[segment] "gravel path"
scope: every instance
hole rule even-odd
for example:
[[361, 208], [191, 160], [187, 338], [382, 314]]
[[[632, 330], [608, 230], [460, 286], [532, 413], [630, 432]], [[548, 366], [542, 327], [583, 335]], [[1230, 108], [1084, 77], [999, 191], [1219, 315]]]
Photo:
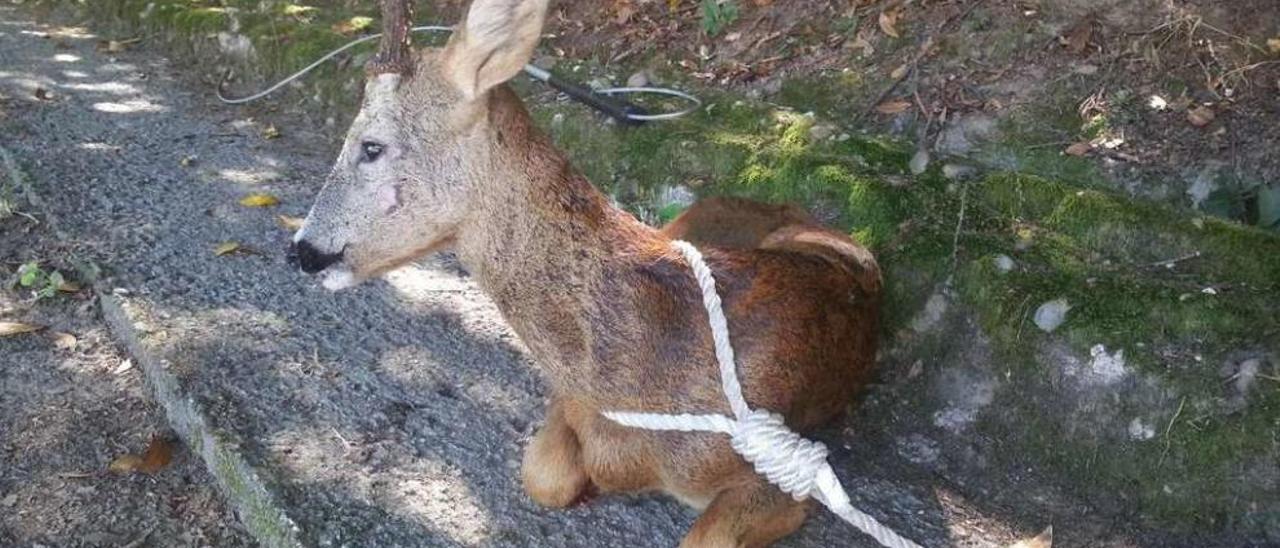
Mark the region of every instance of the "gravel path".
[[[111, 57], [95, 50], [96, 38], [83, 30], [42, 27], [13, 7], [0, 7], [0, 93], [7, 96], [0, 143], [19, 156], [63, 239], [103, 266], [105, 277], [97, 285], [113, 329], [147, 377], [170, 421], [214, 473], [244, 523], [263, 544], [335, 546], [674, 546], [696, 514], [663, 497], [603, 497], [566, 511], [546, 511], [529, 502], [518, 486], [520, 451], [542, 417], [543, 385], [489, 302], [447, 258], [408, 268], [354, 290], [332, 295], [286, 265], [282, 254], [290, 233], [278, 225], [277, 214], [303, 216], [333, 154], [317, 148], [325, 141], [304, 127], [281, 126], [282, 138], [264, 139], [267, 124], [209, 101], [206, 90], [185, 88], [163, 56], [141, 49]], [[959, 495], [928, 467], [902, 463], [891, 436], [867, 425], [855, 439], [853, 427], [827, 432], [835, 466], [858, 505], [926, 545], [999, 546], [1048, 522], [1026, 519], [988, 501], [978, 505]], [[821, 512], [784, 546], [869, 546], [869, 540]], [[126, 431], [124, 446], [137, 447], [157, 421], [98, 414], [103, 432]], [[42, 522], [0, 507], [11, 539], [36, 540]], [[217, 546], [242, 542], [234, 526], [203, 522], [191, 526]], [[282, 200], [276, 208], [243, 208], [238, 199], [255, 192], [269, 192]], [[868, 411], [892, 424], [891, 398], [871, 393]], [[193, 500], [208, 501], [202, 473], [185, 466], [173, 471], [197, 485]], [[25, 393], [44, 380], [20, 375], [5, 386], [5, 394]], [[213, 250], [227, 241], [246, 251], [218, 256]], [[127, 394], [136, 400], [140, 388], [133, 377]], [[13, 446], [10, 436], [0, 436], [0, 448]], [[86, 500], [114, 487], [84, 492]], [[26, 458], [20, 447], [4, 458]], [[1114, 541], [1105, 528], [1090, 533]], [[104, 448], [91, 463], [100, 467]]]

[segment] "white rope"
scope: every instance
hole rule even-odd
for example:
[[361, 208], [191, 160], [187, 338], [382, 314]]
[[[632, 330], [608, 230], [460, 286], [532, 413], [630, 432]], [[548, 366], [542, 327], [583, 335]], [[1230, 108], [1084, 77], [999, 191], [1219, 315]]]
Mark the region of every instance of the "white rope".
[[625, 426], [647, 429], [692, 432], [716, 432], [730, 435], [732, 448], [773, 484], [799, 501], [812, 496], [841, 518], [889, 548], [921, 548], [916, 543], [899, 535], [867, 514], [853, 507], [850, 500], [826, 459], [828, 449], [821, 443], [805, 439], [787, 427], [782, 416], [763, 410], [752, 410], [745, 400], [736, 372], [736, 364], [725, 317], [712, 273], [698, 250], [687, 242], [676, 240], [671, 243], [690, 265], [699, 284], [712, 331], [723, 389], [735, 418], [718, 415], [675, 415], [629, 412], [603, 412], [604, 416]]

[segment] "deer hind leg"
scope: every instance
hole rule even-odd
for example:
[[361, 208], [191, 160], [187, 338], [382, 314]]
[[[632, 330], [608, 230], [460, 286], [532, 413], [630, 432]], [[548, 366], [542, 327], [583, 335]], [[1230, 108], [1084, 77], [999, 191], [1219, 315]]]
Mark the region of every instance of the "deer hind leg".
[[589, 488], [589, 479], [583, 464], [581, 443], [565, 419], [564, 402], [557, 398], [549, 406], [545, 425], [539, 430], [525, 451], [522, 464], [522, 478], [525, 491], [535, 501], [544, 506], [560, 508], [573, 504]]
[[797, 530], [805, 520], [808, 502], [799, 502], [772, 486], [756, 479], [725, 490], [719, 493], [697, 520], [681, 544], [681, 548], [750, 548], [765, 547]]

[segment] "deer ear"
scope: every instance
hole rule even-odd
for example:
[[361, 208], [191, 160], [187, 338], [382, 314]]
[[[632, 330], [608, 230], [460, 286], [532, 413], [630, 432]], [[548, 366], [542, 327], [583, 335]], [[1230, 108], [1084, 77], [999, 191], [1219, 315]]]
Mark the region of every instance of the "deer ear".
[[445, 66], [449, 78], [467, 98], [474, 98], [515, 76], [531, 58], [539, 39], [549, 0], [475, 0], [466, 17], [446, 47]]

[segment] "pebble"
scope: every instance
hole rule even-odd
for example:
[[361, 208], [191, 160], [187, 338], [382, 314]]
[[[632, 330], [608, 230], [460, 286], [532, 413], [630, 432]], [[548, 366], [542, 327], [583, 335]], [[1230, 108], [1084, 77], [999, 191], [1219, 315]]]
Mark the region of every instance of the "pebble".
[[1043, 332], [1052, 332], [1065, 322], [1067, 312], [1072, 308], [1065, 298], [1060, 298], [1055, 300], [1047, 301], [1039, 306], [1034, 315], [1034, 322]]
[[645, 87], [649, 86], [651, 82], [651, 78], [647, 71], [642, 70], [630, 75], [626, 81], [627, 87]]

